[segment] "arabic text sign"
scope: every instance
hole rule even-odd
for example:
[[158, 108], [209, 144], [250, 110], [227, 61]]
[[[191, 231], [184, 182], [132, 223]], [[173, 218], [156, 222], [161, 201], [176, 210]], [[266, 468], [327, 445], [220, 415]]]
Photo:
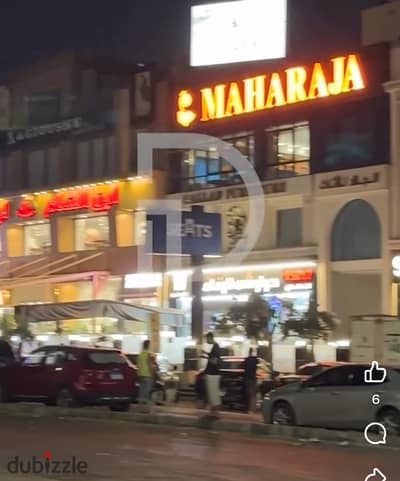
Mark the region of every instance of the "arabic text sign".
[[[163, 254], [167, 253], [167, 238], [168, 240], [168, 252], [169, 254], [206, 255], [219, 255], [221, 250], [221, 221], [220, 214], [209, 213], [205, 213], [202, 208], [198, 206], [194, 206], [191, 212], [181, 212], [181, 222], [177, 224], [171, 222], [167, 222], [167, 215], [159, 214], [147, 214], [147, 220], [152, 222], [152, 229], [153, 233], [152, 244], [152, 252]], [[182, 252], [179, 252], [179, 241], [181, 241], [181, 248]]]
[[382, 177], [381, 172], [377, 171], [372, 172], [370, 171], [365, 172], [361, 173], [350, 173], [346, 174], [340, 173], [336, 174], [332, 174], [323, 177], [320, 175], [317, 181], [317, 189], [322, 190], [338, 189], [348, 187], [360, 187], [366, 186], [370, 184], [376, 184], [380, 183]]

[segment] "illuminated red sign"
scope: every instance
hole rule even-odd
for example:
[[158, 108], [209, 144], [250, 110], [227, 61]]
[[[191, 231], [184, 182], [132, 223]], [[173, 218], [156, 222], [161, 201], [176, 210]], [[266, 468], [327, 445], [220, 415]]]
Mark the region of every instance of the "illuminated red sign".
[[9, 219], [10, 213], [10, 204], [9, 200], [2, 200], [0, 206], [0, 224], [4, 222]]
[[302, 268], [300, 269], [287, 269], [283, 271], [282, 278], [285, 283], [295, 283], [308, 282], [312, 282], [313, 278], [314, 272], [312, 268]]
[[113, 185], [111, 188], [107, 186], [102, 186], [102, 188], [85, 188], [56, 193], [47, 202], [44, 208], [43, 214], [46, 218], [55, 213], [85, 209], [91, 210], [95, 212], [107, 211], [119, 203], [119, 192], [118, 185]]
[[16, 215], [21, 218], [27, 218], [34, 217], [37, 213], [36, 209], [30, 199], [22, 199], [16, 211]]

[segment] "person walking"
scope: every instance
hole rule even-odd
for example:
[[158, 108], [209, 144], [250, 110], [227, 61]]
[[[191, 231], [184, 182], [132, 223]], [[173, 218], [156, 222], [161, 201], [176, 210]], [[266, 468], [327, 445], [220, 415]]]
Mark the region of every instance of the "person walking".
[[252, 348], [250, 348], [248, 356], [244, 362], [244, 385], [246, 396], [247, 408], [248, 412], [255, 412], [256, 408], [257, 386], [257, 358], [255, 354], [255, 350]]
[[138, 401], [142, 404], [149, 404], [150, 400], [151, 391], [153, 384], [154, 375], [153, 366], [152, 356], [150, 352], [150, 341], [146, 339], [143, 343], [143, 348], [138, 357], [137, 364], [138, 362], [139, 393], [139, 397]]
[[207, 366], [204, 372], [205, 376], [207, 391], [207, 395], [210, 408], [210, 413], [213, 417], [218, 418], [219, 412], [221, 406], [220, 383], [220, 348], [217, 342], [215, 342], [214, 337], [212, 333], [208, 333], [206, 337], [207, 343], [212, 346], [208, 356], [208, 361]]

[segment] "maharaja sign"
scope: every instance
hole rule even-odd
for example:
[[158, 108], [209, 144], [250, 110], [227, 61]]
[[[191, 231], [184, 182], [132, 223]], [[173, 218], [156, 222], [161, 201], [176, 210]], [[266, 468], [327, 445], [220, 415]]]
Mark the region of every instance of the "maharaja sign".
[[281, 72], [264, 73], [257, 76], [242, 79], [228, 83], [222, 83], [212, 86], [207, 86], [196, 91], [184, 89], [178, 92], [176, 117], [177, 123], [183, 127], [189, 127], [196, 121], [206, 122], [265, 110], [311, 100], [344, 94], [353, 91], [365, 90], [366, 84], [362, 71], [360, 59], [355, 53], [350, 55], [331, 58], [329, 66], [324, 67], [320, 62], [314, 63], [310, 69], [300, 66], [291, 67]]

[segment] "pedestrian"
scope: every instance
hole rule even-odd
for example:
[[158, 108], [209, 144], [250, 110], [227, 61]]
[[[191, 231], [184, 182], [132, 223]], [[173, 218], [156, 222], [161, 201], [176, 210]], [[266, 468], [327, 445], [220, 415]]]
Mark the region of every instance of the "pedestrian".
[[137, 362], [138, 366], [139, 390], [139, 403], [148, 405], [150, 402], [150, 397], [153, 384], [154, 374], [153, 361], [152, 356], [150, 352], [150, 340], [146, 340], [143, 342], [143, 346], [142, 350], [138, 356]]
[[248, 356], [244, 362], [244, 387], [246, 396], [246, 400], [247, 408], [248, 412], [255, 412], [256, 408], [257, 386], [257, 358], [255, 354], [255, 350], [252, 348], [250, 348]]
[[206, 337], [207, 344], [212, 346], [208, 356], [208, 361], [207, 366], [204, 372], [205, 376], [208, 400], [210, 408], [210, 413], [212, 417], [218, 418], [219, 411], [221, 406], [220, 381], [220, 348], [217, 342], [215, 342], [214, 337], [212, 333], [208, 333]]

